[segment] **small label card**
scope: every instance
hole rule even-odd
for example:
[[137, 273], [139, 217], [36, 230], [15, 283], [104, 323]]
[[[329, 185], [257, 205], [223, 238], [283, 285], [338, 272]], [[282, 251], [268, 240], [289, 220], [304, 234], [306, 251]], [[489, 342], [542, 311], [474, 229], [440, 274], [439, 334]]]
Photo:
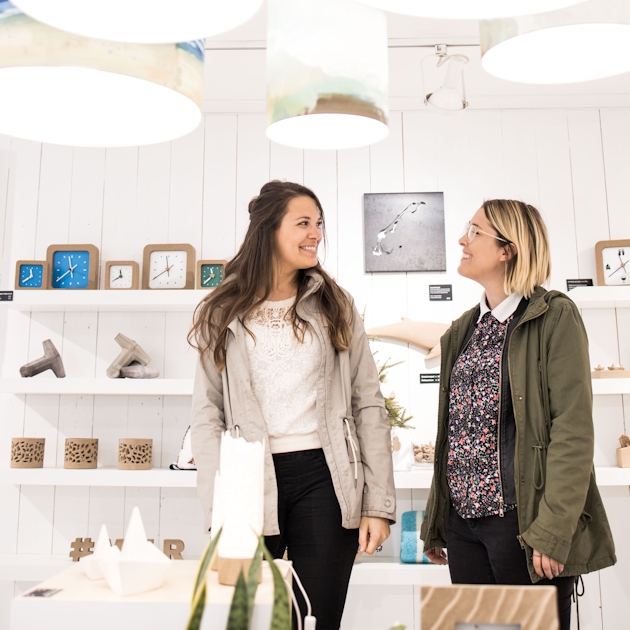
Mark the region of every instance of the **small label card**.
[[439, 384], [440, 380], [440, 373], [420, 373], [420, 384]]
[[429, 297], [430, 301], [452, 301], [452, 285], [429, 285]]
[[567, 291], [571, 291], [573, 288], [580, 287], [593, 287], [593, 279], [567, 279], [566, 282], [567, 287]]
[[0, 301], [13, 301], [13, 296], [14, 292], [12, 291], [0, 291]]

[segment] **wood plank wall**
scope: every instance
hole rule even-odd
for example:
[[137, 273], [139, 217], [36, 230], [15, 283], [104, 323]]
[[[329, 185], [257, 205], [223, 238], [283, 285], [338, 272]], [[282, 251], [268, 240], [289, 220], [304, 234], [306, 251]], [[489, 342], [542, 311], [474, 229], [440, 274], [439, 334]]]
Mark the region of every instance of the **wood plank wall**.
[[[268, 143], [263, 114], [207, 114], [202, 126], [184, 139], [138, 149], [83, 149], [44, 145], [0, 136], [0, 289], [12, 289], [16, 259], [45, 257], [48, 244], [90, 242], [100, 247], [101, 260], [141, 258], [145, 243], [186, 242], [194, 244], [199, 258], [230, 258], [236, 251], [248, 225], [247, 203], [270, 178], [288, 179], [312, 186], [324, 205], [328, 230], [327, 268], [366, 310], [367, 325], [389, 324], [404, 316], [423, 321], [450, 321], [479, 300], [480, 287], [457, 276], [460, 230], [486, 197], [520, 198], [539, 207], [548, 223], [553, 253], [552, 287], [565, 291], [567, 278], [596, 278], [593, 245], [600, 239], [630, 237], [630, 110], [544, 110], [470, 111], [453, 118], [427, 112], [392, 112], [389, 139], [372, 147], [338, 152], [300, 151]], [[69, 542], [78, 536], [96, 536], [103, 522], [113, 538], [121, 537], [132, 507], [139, 505], [150, 538], [184, 538], [190, 555], [199, 555], [206, 541], [201, 531], [201, 512], [192, 489], [126, 488], [20, 487], [0, 485], [0, 554], [68, 554]], [[100, 466], [115, 466], [117, 440], [122, 437], [153, 437], [155, 466], [165, 467], [176, 458], [182, 436], [189, 422], [189, 400], [172, 397], [1, 396], [0, 465], [8, 465], [10, 437], [21, 435], [46, 437], [46, 466], [62, 466], [64, 437], [98, 436]], [[120, 331], [141, 343], [166, 378], [192, 377], [196, 355], [185, 342], [190, 316], [178, 313], [38, 313], [30, 316], [3, 312], [0, 316], [3, 377], [16, 376], [20, 365], [41, 355], [41, 341], [50, 337], [62, 353], [68, 376], [99, 378], [118, 351], [113, 337]], [[367, 192], [411, 192], [443, 191], [446, 199], [447, 273], [364, 274], [361, 195]], [[630, 496], [626, 487], [603, 490], [621, 560], [617, 567], [589, 576], [582, 611], [582, 629], [619, 629], [630, 601], [630, 543], [626, 534], [630, 515]], [[419, 372], [438, 371], [437, 362], [427, 365], [422, 354], [402, 344], [379, 343], [379, 357], [405, 361], [392, 372], [388, 385], [414, 417], [416, 442], [433, 440], [436, 426], [437, 386], [419, 384]], [[387, 628], [397, 619], [415, 627], [417, 588], [351, 587], [343, 628]], [[630, 309], [584, 311], [593, 363], [630, 362]], [[614, 465], [616, 439], [627, 430], [623, 396], [606, 396], [595, 399], [596, 465]], [[399, 511], [423, 508], [426, 491], [399, 491]], [[453, 303], [429, 303], [428, 284], [453, 284]], [[383, 554], [396, 555], [400, 546], [397, 528]], [[3, 585], [2, 596], [14, 591]]]

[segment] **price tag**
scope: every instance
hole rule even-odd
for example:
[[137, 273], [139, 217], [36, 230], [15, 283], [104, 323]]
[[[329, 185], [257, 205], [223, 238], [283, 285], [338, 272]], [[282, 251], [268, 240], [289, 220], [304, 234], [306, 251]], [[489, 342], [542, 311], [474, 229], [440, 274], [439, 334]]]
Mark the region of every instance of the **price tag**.
[[13, 296], [14, 292], [12, 291], [0, 291], [0, 301], [13, 301]]
[[440, 380], [440, 373], [425, 373], [420, 375], [420, 384], [439, 384]]
[[429, 297], [430, 301], [452, 301], [452, 285], [429, 285]]
[[574, 288], [578, 287], [582, 287], [593, 286], [593, 279], [567, 279], [566, 282], [567, 287], [567, 291], [571, 291]]

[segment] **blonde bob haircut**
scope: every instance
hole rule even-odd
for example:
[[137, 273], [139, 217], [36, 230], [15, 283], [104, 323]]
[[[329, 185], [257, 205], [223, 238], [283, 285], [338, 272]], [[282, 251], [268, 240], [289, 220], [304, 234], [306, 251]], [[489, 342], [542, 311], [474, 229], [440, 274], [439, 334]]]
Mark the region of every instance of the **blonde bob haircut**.
[[521, 293], [527, 298], [531, 297], [535, 287], [542, 285], [549, 280], [551, 273], [551, 262], [547, 230], [539, 211], [534, 207], [521, 201], [501, 199], [494, 199], [483, 202], [483, 208], [487, 218], [500, 237], [508, 241], [514, 255], [506, 263], [506, 270], [504, 284], [504, 291], [508, 295], [514, 292]]

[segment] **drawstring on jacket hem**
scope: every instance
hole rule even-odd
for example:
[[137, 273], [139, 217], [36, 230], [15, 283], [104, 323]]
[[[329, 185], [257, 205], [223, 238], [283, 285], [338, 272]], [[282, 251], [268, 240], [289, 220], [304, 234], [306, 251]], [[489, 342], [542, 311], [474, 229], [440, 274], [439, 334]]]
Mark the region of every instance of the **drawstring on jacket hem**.
[[348, 419], [344, 417], [343, 422], [345, 423], [348, 435], [349, 442], [351, 447], [354, 463], [354, 484], [355, 488], [357, 487], [358, 471], [358, 464], [357, 449], [351, 433]]

